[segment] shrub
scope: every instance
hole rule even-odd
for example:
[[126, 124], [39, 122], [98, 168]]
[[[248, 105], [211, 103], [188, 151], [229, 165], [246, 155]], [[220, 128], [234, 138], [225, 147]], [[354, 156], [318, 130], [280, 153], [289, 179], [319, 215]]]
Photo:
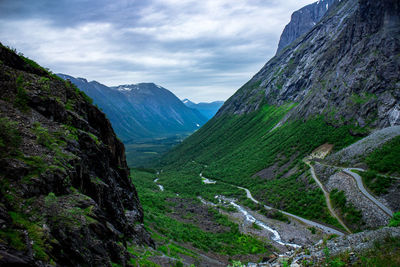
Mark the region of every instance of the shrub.
[[400, 212], [396, 212], [396, 214], [395, 212], [389, 223], [389, 226], [393, 227], [397, 227], [400, 226]]
[[16, 81], [17, 87], [17, 92], [16, 96], [14, 100], [14, 106], [23, 112], [27, 112], [29, 110], [28, 103], [29, 98], [26, 91], [24, 87], [25, 85], [24, 81], [23, 83], [23, 78], [20, 74], [17, 79]]
[[3, 157], [7, 155], [15, 153], [20, 144], [21, 140], [21, 137], [19, 132], [17, 128], [17, 123], [9, 120], [8, 118], [0, 118], [0, 156]]

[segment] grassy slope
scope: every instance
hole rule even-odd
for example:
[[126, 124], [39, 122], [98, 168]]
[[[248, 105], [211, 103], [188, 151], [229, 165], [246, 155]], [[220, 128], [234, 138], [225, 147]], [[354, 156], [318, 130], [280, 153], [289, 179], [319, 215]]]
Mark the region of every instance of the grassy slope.
[[[211, 190], [203, 192], [197, 187], [200, 180], [195, 185], [190, 182], [197, 174], [203, 169], [205, 175], [221, 182], [245, 186], [255, 193], [256, 197], [267, 203], [305, 217], [324, 221], [335, 225], [334, 219], [329, 216], [321, 190], [316, 187], [308, 176], [308, 171], [300, 160], [321, 144], [328, 143], [334, 144], [336, 151], [356, 141], [357, 138], [349, 135], [349, 126], [335, 128], [326, 124], [322, 118], [316, 117], [305, 122], [299, 121], [293, 121], [273, 130], [273, 128], [295, 104], [288, 104], [278, 107], [266, 105], [256, 112], [244, 115], [226, 115], [213, 119], [163, 158], [164, 170], [167, 172], [163, 175], [165, 184], [171, 179], [176, 180], [169, 185], [176, 188], [183, 186], [178, 184], [176, 176], [180, 175], [180, 183], [184, 184], [185, 190], [209, 195]], [[258, 171], [275, 164], [289, 166], [281, 173], [276, 173], [267, 180], [252, 176]], [[288, 170], [292, 170], [292, 174], [283, 176]], [[175, 175], [170, 175], [171, 171]]]
[[399, 162], [400, 156], [400, 136], [397, 136], [390, 141], [384, 144], [384, 145], [367, 156], [364, 161], [368, 166], [368, 171], [364, 172], [358, 172], [362, 176], [365, 184], [374, 194], [379, 195], [388, 193], [388, 190], [395, 181], [393, 178], [385, 176], [384, 175], [400, 176], [400, 166]]

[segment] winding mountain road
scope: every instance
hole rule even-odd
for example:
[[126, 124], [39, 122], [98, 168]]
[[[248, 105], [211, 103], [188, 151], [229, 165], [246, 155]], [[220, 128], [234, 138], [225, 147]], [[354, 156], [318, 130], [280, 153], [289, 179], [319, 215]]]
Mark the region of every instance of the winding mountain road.
[[313, 167], [307, 159], [304, 159], [303, 162], [310, 167], [310, 169], [312, 177], [321, 189], [323, 191], [327, 206], [330, 213], [333, 217], [337, 219], [340, 224], [345, 228], [348, 233], [352, 233], [351, 231], [345, 224], [341, 219], [336, 213], [331, 203], [330, 197], [328, 192], [320, 181], [317, 177], [315, 173], [315, 171]]
[[387, 214], [392, 217], [393, 216], [393, 212], [378, 200], [367, 191], [363, 184], [361, 176], [353, 171], [353, 170], [364, 171], [363, 169], [355, 168], [344, 168], [343, 171], [344, 172], [347, 174], [348, 174], [353, 177], [357, 184], [358, 189], [371, 201], [383, 211]]
[[[365, 187], [361, 176], [353, 171], [358, 171], [365, 172], [365, 170], [361, 168], [348, 168], [337, 166], [329, 165], [324, 163], [318, 162], [320, 165], [333, 168], [340, 170], [349, 175], [356, 181], [356, 184], [361, 193], [377, 206], [379, 208], [384, 212], [391, 217], [393, 216], [393, 211], [391, 210], [378, 200], [371, 194], [368, 191]], [[377, 176], [389, 177], [393, 179], [395, 179], [398, 177], [394, 177], [383, 175], [379, 175]]]

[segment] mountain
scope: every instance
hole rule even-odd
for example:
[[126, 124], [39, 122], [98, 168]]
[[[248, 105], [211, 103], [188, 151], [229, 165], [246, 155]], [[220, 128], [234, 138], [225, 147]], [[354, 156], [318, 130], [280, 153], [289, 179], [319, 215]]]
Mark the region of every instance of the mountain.
[[378, 1], [374, 3], [367, 1], [359, 3], [355, 1], [343, 1], [338, 5], [334, 7], [321, 21], [302, 38], [298, 39], [287, 49], [273, 58], [247, 83], [243, 86], [226, 102], [217, 115], [249, 113], [258, 109], [264, 104], [279, 106], [289, 103], [296, 103], [296, 107], [280, 122], [284, 123], [289, 118], [305, 119], [318, 115], [323, 115], [328, 122], [336, 126], [347, 124], [371, 129], [400, 124], [399, 111], [399, 90], [397, 70], [400, 64], [397, 56], [399, 49], [399, 17], [395, 12], [398, 8], [397, 2], [390, 1], [382, 3]]
[[128, 85], [123, 85], [112, 87], [108, 87], [95, 81], [88, 82], [85, 78], [76, 78], [63, 74], [57, 75], [65, 80], [69, 80], [93, 99], [94, 103], [102, 109], [110, 120], [119, 138], [125, 143], [151, 139], [161, 137], [170, 136], [181, 133], [194, 132], [208, 120], [197, 111], [187, 107], [172, 93], [166, 89], [153, 83], [143, 83]]
[[188, 99], [181, 100], [187, 107], [198, 110], [200, 113], [208, 119], [211, 119], [217, 112], [222, 105], [223, 105], [224, 101], [215, 101], [210, 103], [202, 102], [196, 104]]
[[278, 46], [277, 53], [278, 53], [287, 46], [291, 44], [295, 40], [302, 35], [306, 33], [318, 23], [328, 10], [330, 8], [341, 0], [321, 0], [314, 3], [308, 5], [294, 12], [291, 17], [291, 21], [286, 25], [281, 35], [280, 40]]
[[[397, 148], [400, 120], [400, 56], [400, 5], [399, 1], [343, 0], [331, 7], [315, 26], [266, 63], [264, 67], [223, 104], [215, 116], [200, 129], [163, 157], [161, 166], [165, 173], [164, 181], [168, 185], [168, 172], [187, 173], [191, 170], [220, 183], [247, 188], [259, 202], [301, 217], [325, 223], [347, 233], [378, 227], [388, 223], [394, 211], [400, 210], [400, 204], [396, 199], [399, 183], [393, 178], [384, 179], [383, 177], [395, 177], [400, 172], [393, 161], [400, 156]], [[371, 149], [356, 145], [349, 149], [357, 149], [362, 156], [357, 161], [323, 160], [327, 154], [347, 155], [348, 152], [338, 153], [361, 139], [380, 130], [391, 133], [390, 138], [385, 138], [383, 143], [378, 141], [382, 137], [372, 137], [361, 144], [376, 143], [381, 144]], [[354, 183], [363, 177], [369, 189], [379, 193], [379, 199], [386, 199], [386, 204], [380, 204]], [[340, 171], [342, 166], [356, 167], [361, 174]], [[206, 195], [199, 190], [197, 194]]]
[[143, 226], [143, 211], [135, 188], [129, 176], [129, 170], [125, 159], [124, 146], [117, 138], [109, 121], [103, 112], [91, 104], [91, 99], [69, 82], [61, 79], [47, 71], [31, 60], [19, 55], [0, 44], [0, 123], [1, 127], [0, 142], [0, 266], [111, 266], [111, 263], [125, 265], [131, 258], [127, 251], [129, 246], [154, 244]]

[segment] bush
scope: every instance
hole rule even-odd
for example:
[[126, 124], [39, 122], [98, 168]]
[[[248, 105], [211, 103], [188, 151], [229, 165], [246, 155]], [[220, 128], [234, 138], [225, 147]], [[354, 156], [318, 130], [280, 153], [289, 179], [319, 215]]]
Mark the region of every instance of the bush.
[[345, 195], [343, 191], [338, 191], [337, 189], [333, 189], [330, 193], [330, 198], [332, 201], [333, 206], [340, 209], [345, 221], [350, 222], [348, 223], [359, 225], [362, 221], [362, 215], [361, 211], [357, 210], [352, 203], [348, 203]]
[[23, 112], [27, 112], [29, 110], [28, 103], [29, 98], [26, 91], [24, 87], [25, 85], [24, 81], [23, 83], [23, 77], [19, 75], [16, 81], [17, 87], [17, 92], [16, 96], [14, 100], [14, 106]]
[[400, 212], [396, 212], [396, 214], [395, 212], [389, 223], [389, 226], [393, 227], [397, 227], [400, 226]]
[[17, 128], [17, 123], [9, 120], [8, 118], [0, 118], [0, 156], [3, 157], [7, 155], [12, 154], [16, 152], [19, 146], [21, 141], [21, 137], [19, 132]]

